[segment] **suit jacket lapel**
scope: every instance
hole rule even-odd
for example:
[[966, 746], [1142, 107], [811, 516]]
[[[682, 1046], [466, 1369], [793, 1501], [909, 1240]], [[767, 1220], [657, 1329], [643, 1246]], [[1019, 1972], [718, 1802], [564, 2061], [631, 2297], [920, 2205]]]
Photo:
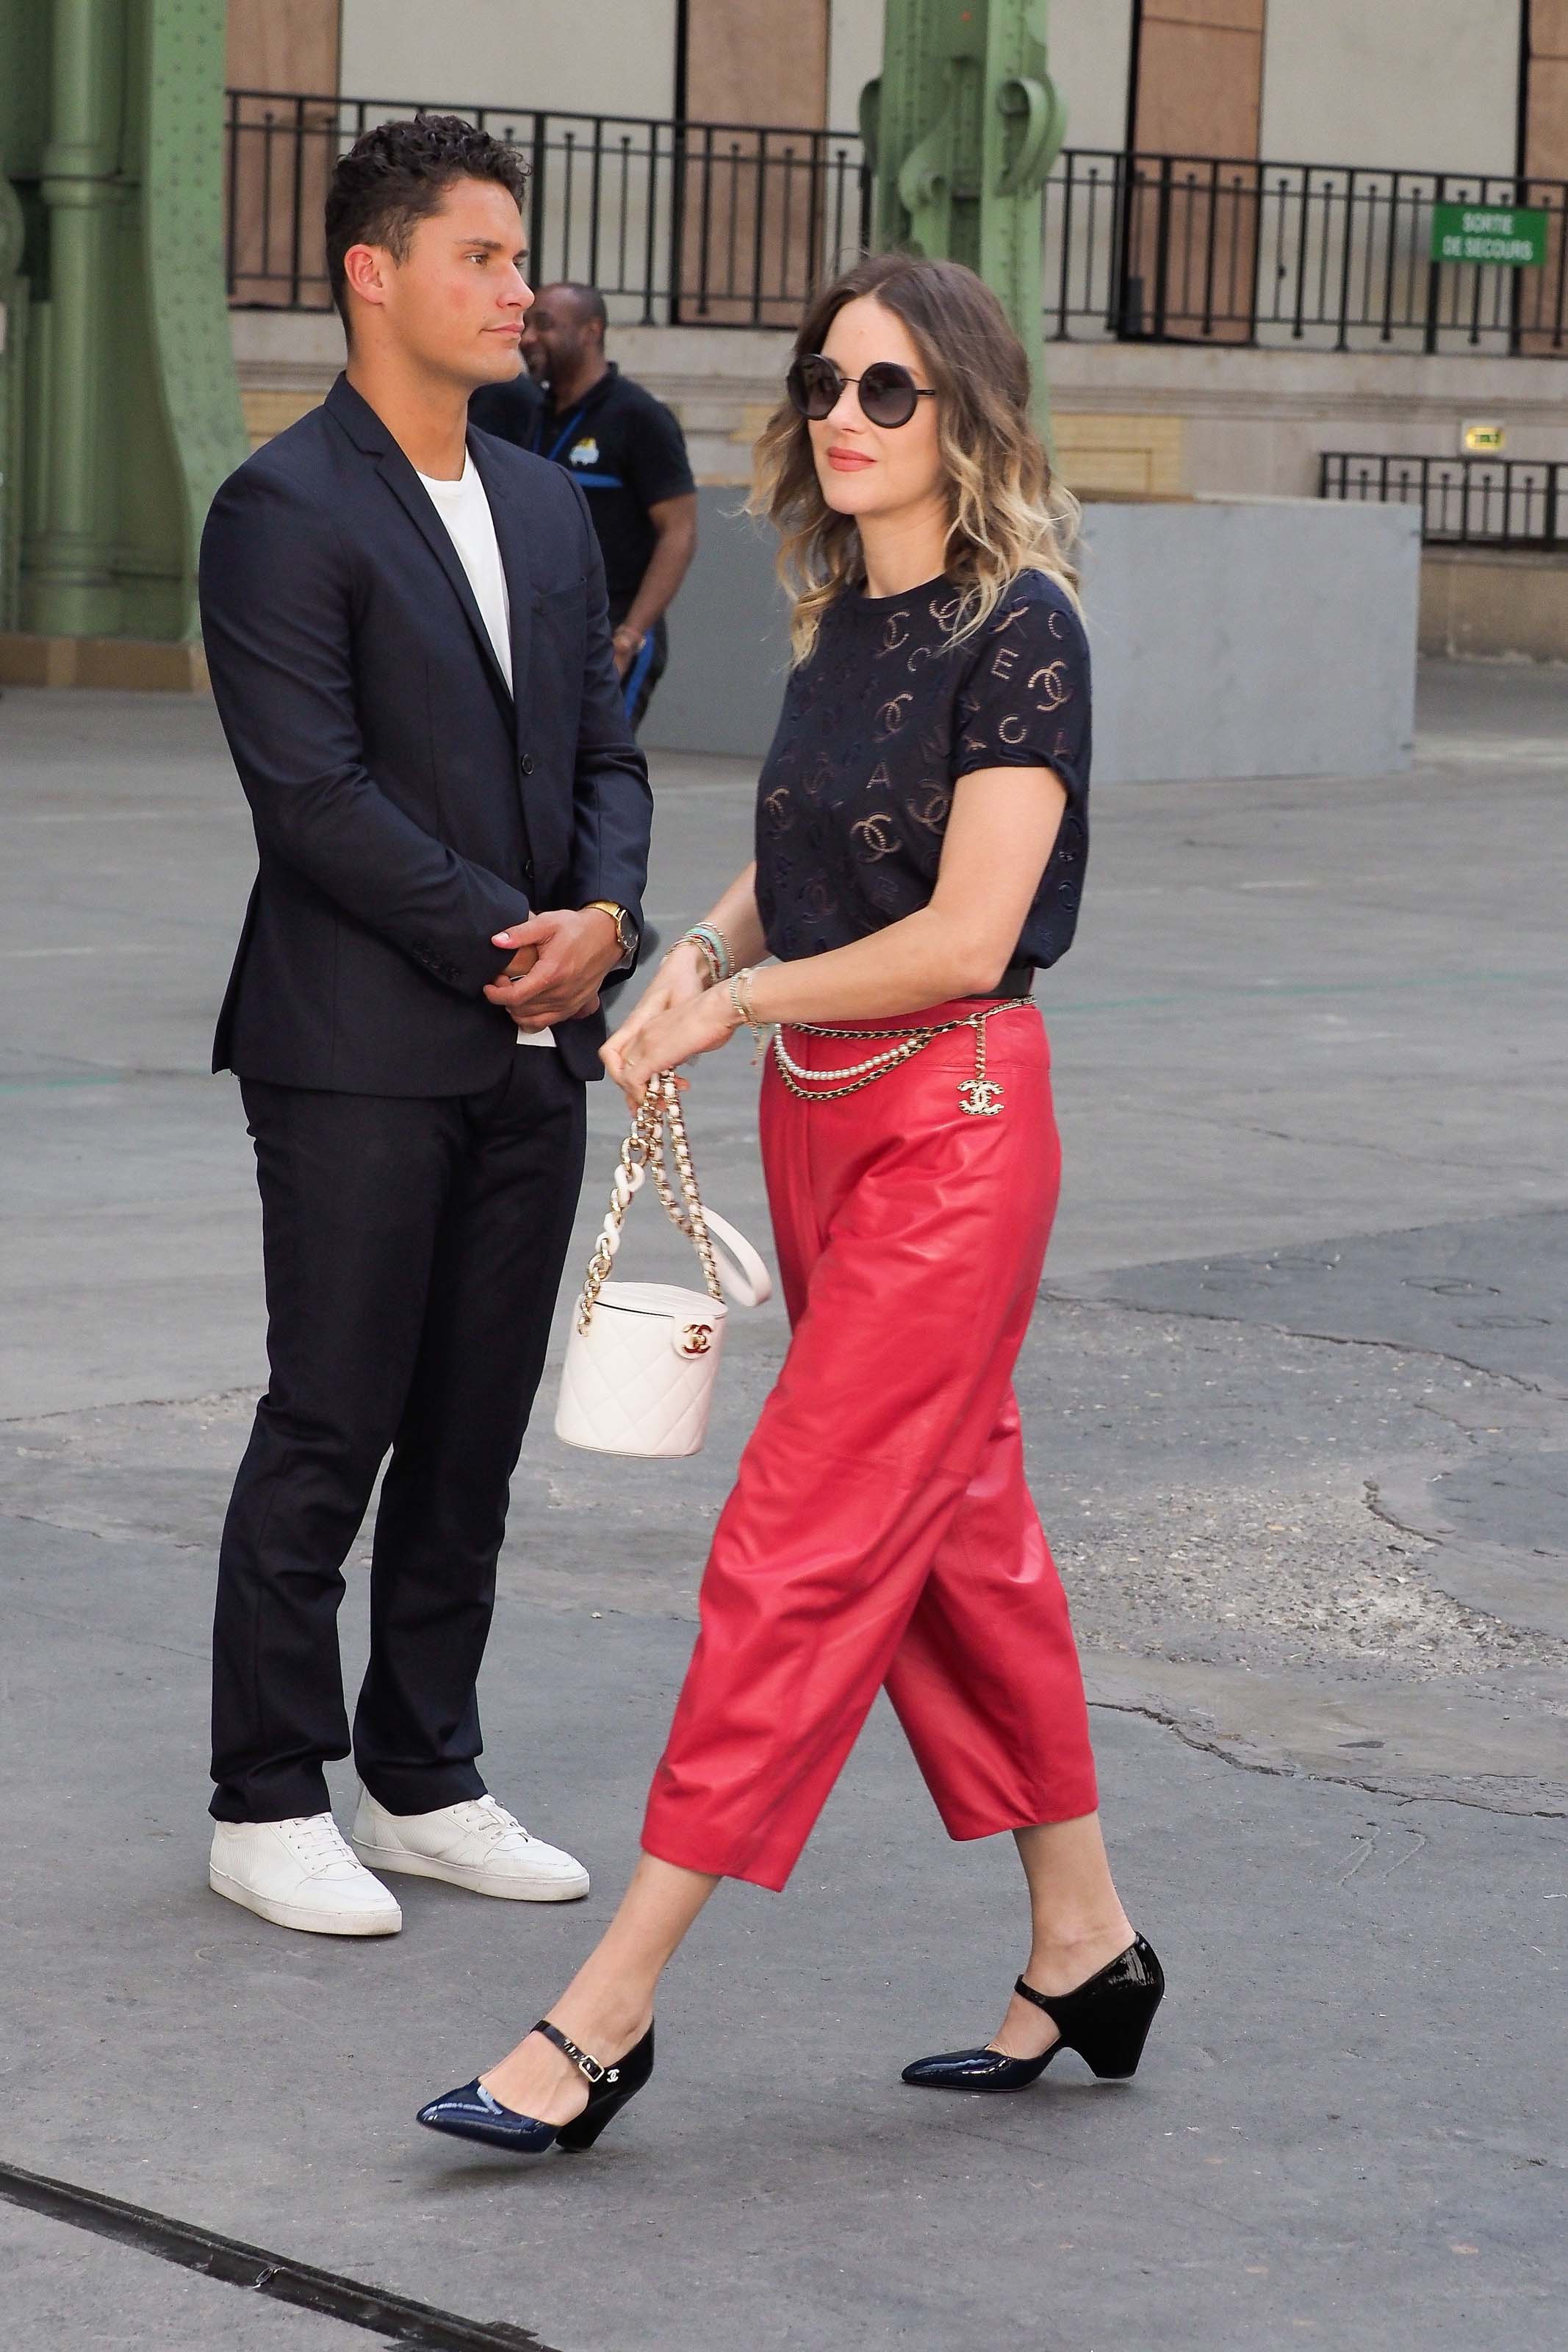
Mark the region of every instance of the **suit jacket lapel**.
[[384, 423], [341, 373], [327, 394], [326, 410], [360, 449], [378, 460], [378, 470], [437, 561], [457, 597], [492, 682], [514, 707], [524, 699], [531, 640], [534, 592], [529, 564], [526, 519], [514, 500], [505, 474], [491, 462], [476, 436], [467, 441], [490, 505], [507, 586], [514, 688], [509, 689], [452, 539], [413, 467]]
[[396, 442], [390, 442], [379, 463], [379, 471], [435, 557], [459, 601], [493, 683], [510, 702], [510, 691], [452, 539], [412, 465]]
[[515, 719], [520, 743], [525, 730], [536, 590], [531, 564], [529, 523], [508, 468], [496, 465], [479, 436], [470, 436], [468, 446], [489, 502], [507, 590]]

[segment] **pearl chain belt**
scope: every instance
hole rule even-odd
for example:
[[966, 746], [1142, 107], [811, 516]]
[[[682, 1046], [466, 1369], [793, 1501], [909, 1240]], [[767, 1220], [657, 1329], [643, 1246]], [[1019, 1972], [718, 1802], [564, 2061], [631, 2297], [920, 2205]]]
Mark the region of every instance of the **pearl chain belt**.
[[849, 1066], [821, 1071], [798, 1063], [785, 1048], [782, 1026], [774, 1031], [772, 1048], [779, 1074], [789, 1091], [802, 1101], [827, 1101], [858, 1092], [907, 1062], [937, 1038], [968, 1027], [975, 1034], [975, 1076], [958, 1084], [959, 1105], [964, 1112], [978, 1117], [999, 1117], [1004, 1107], [1002, 1087], [987, 1076], [986, 1027], [998, 1014], [1029, 1008], [1032, 1000], [1022, 997], [991, 1004], [963, 1019], [936, 1024], [882, 1029], [851, 1029], [797, 1022], [787, 1025], [802, 1035], [843, 1040], [883, 1039], [894, 1041], [886, 1049]]

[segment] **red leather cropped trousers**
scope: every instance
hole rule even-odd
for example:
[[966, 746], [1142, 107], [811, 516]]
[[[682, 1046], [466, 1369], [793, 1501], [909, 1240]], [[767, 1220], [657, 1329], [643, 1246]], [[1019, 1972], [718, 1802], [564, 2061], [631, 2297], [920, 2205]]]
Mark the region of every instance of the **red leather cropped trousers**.
[[[963, 1840], [1092, 1812], [1097, 1800], [1082, 1685], [1065, 1598], [1027, 1486], [1012, 1373], [1036, 1296], [1060, 1179], [1044, 1029], [1033, 1007], [997, 1013], [988, 1024], [988, 1075], [1003, 1090], [998, 1116], [965, 1111], [959, 1086], [975, 1076], [974, 1033], [960, 1029], [863, 1089], [831, 1101], [799, 1101], [769, 1061], [763, 1085], [760, 1139], [792, 1340], [719, 1521], [701, 1588], [699, 1635], [647, 1804], [643, 1847], [672, 1864], [782, 1889], [879, 1689], [885, 1685], [950, 1836]], [[829, 1070], [862, 1057], [858, 1045], [789, 1032], [785, 1041], [796, 1061]], [[938, 1009], [933, 1021], [969, 1013], [963, 1004]]]

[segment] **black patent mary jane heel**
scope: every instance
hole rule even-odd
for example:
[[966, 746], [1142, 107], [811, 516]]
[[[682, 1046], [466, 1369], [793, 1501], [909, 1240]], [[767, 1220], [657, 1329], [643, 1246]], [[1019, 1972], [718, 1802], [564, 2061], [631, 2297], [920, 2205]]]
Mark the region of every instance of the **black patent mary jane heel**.
[[430, 2129], [522, 2155], [543, 2154], [554, 2144], [568, 2153], [587, 2152], [616, 2114], [645, 2085], [653, 2069], [653, 2026], [621, 2059], [607, 2066], [591, 2057], [549, 2020], [540, 2020], [533, 2029], [568, 2057], [591, 2085], [588, 2105], [571, 2122], [558, 2126], [506, 2108], [477, 2079], [434, 2100], [420, 2110], [416, 2121]]
[[1044, 2011], [1057, 2026], [1059, 2039], [1039, 2058], [1017, 2059], [988, 2047], [935, 2055], [912, 2063], [903, 2071], [902, 2081], [915, 2086], [977, 2092], [1018, 2090], [1034, 2083], [1062, 2050], [1074, 2050], [1101, 2079], [1128, 2079], [1135, 2073], [1149, 2029], [1165, 1990], [1164, 1974], [1155, 1953], [1140, 1935], [1129, 1948], [1075, 1990], [1061, 1996], [1045, 1996], [1019, 1977], [1015, 1988], [1019, 1995]]

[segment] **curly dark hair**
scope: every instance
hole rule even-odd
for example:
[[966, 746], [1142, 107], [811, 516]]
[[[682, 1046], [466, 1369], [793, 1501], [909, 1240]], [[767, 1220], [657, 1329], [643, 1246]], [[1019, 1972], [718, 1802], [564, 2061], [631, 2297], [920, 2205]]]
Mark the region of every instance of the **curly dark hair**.
[[464, 178], [491, 181], [507, 190], [522, 209], [530, 169], [517, 150], [456, 115], [420, 110], [411, 119], [386, 121], [365, 131], [336, 163], [325, 203], [327, 262], [332, 298], [347, 330], [349, 323], [343, 261], [349, 247], [361, 243], [383, 246], [400, 261], [406, 257], [415, 226], [438, 210], [446, 189]]

